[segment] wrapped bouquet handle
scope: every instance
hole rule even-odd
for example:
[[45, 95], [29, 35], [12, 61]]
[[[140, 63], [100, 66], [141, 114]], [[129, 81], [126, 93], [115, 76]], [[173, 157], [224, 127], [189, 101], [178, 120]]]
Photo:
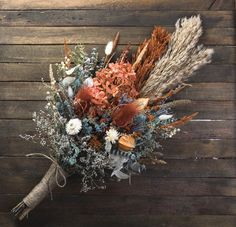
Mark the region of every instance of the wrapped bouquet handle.
[[35, 153], [34, 154], [30, 154], [26, 156], [40, 155], [52, 161], [52, 163], [50, 167], [44, 176], [41, 180], [31, 191], [19, 204], [12, 209], [12, 213], [14, 214], [21, 220], [26, 216], [28, 215], [30, 211], [34, 209], [48, 194], [50, 194], [52, 199], [51, 191], [57, 186], [60, 187], [64, 187], [66, 184], [66, 179], [68, 175], [55, 161], [55, 160], [43, 154]]

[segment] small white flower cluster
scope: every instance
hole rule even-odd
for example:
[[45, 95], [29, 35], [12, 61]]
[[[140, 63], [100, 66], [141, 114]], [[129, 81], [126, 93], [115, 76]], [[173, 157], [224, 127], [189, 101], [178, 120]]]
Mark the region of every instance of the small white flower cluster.
[[172, 138], [176, 133], [180, 131], [180, 129], [178, 128], [173, 128], [166, 130], [164, 134], [163, 133], [164, 138]]
[[62, 61], [60, 64], [61, 65], [61, 69], [67, 70], [68, 69], [67, 65], [70, 63], [70, 59], [69, 58], [65, 56], [65, 62]]
[[61, 69], [67, 70], [68, 68], [64, 62], [62, 60], [61, 65]]
[[70, 59], [66, 56], [65, 57], [65, 63], [68, 64], [70, 63]]
[[66, 125], [66, 131], [68, 135], [75, 135], [79, 133], [82, 128], [82, 123], [80, 119], [76, 118], [74, 119], [69, 120], [69, 121]]
[[178, 128], [174, 128], [170, 133], [170, 138], [174, 136], [176, 133], [180, 131], [180, 129]]
[[45, 93], [47, 94], [46, 99], [47, 101], [51, 101], [53, 97], [52, 97], [50, 92], [48, 91]]

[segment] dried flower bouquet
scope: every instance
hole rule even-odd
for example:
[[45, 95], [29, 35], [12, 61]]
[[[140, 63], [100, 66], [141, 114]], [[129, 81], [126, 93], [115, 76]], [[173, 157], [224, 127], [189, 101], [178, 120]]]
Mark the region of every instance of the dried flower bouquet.
[[56, 65], [57, 71], [55, 78], [51, 64], [49, 70], [50, 84], [44, 83], [48, 89], [45, 109], [33, 114], [33, 119], [36, 125], [37, 135], [26, 135], [22, 137], [28, 140], [38, 141], [41, 145], [48, 148], [50, 154], [29, 154], [28, 156], [38, 155], [50, 159], [53, 163], [41, 181], [12, 211], [21, 220], [45, 198], [55, 186], [65, 187], [67, 176], [74, 174], [80, 174], [82, 186], [80, 190], [85, 192], [97, 188], [105, 189], [105, 178], [130, 179], [131, 175], [140, 173], [145, 168], [145, 164], [161, 164], [166, 163], [161, 158], [159, 139], [172, 137], [179, 131], [179, 127], [193, 118], [197, 113], [177, 119], [173, 113], [172, 108], [178, 105], [188, 104], [191, 100], [181, 100], [171, 101], [173, 96], [186, 87], [185, 81], [200, 67], [210, 62], [213, 51], [197, 44], [202, 33], [201, 21], [199, 16], [179, 19], [176, 23], [176, 29], [172, 35], [162, 27], [155, 27], [150, 38], [142, 43], [131, 61], [127, 61], [128, 46], [115, 61], [111, 64], [119, 39], [119, 34], [105, 46], [105, 55], [100, 57], [96, 49], [92, 49], [91, 53], [87, 54], [82, 45], [78, 45], [71, 51], [65, 42], [64, 46], [65, 60]]

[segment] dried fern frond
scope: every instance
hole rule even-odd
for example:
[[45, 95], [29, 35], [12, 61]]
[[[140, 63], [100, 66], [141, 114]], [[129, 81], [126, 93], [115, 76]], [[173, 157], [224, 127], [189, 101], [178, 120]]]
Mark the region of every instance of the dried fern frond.
[[172, 34], [167, 51], [159, 61], [157, 61], [148, 79], [144, 85], [141, 90], [141, 96], [155, 96], [159, 97], [163, 95], [166, 91], [174, 88], [181, 85], [187, 79], [198, 69], [202, 66], [210, 62], [214, 50], [205, 48], [201, 45], [197, 46], [197, 44], [202, 33], [201, 21], [199, 16], [193, 16], [188, 19], [186, 18], [179, 19], [176, 23], [176, 31]]
[[154, 68], [155, 64], [154, 64], [163, 54], [166, 51], [169, 39], [170, 39], [170, 35], [164, 28], [160, 27], [155, 27], [149, 40], [145, 41], [140, 45], [136, 54], [136, 59], [133, 65], [133, 69], [135, 70], [137, 79], [136, 80], [136, 89], [139, 90], [141, 89], [144, 83], [148, 78], [151, 71]]

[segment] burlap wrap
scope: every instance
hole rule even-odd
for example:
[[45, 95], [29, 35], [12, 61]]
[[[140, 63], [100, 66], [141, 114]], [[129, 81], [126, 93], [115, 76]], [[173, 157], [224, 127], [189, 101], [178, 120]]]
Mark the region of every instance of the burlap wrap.
[[18, 214], [18, 218], [21, 220], [26, 216], [27, 216], [29, 212], [35, 208], [48, 194], [50, 194], [53, 189], [57, 186], [61, 187], [65, 186], [65, 184], [61, 185], [59, 183], [63, 181], [65, 182], [66, 184], [65, 179], [68, 175], [67, 173], [60, 168], [57, 164], [53, 163], [52, 163], [49, 169], [46, 173], [42, 179], [32, 190], [23, 200], [20, 204], [24, 207]]

